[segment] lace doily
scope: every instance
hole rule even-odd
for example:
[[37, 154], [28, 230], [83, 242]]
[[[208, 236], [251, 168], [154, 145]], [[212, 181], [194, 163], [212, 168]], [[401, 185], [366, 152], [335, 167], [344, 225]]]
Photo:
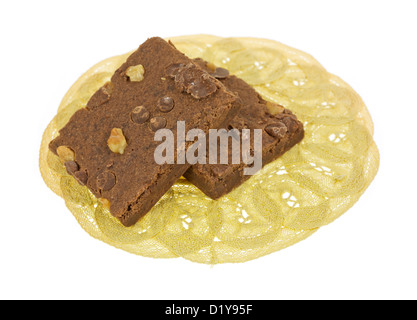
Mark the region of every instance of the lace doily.
[[280, 104], [293, 111], [305, 125], [305, 139], [284, 156], [263, 168], [261, 172], [229, 194], [216, 201], [212, 200], [183, 178], [174, 185], [148, 214], [133, 227], [127, 228], [121, 225], [97, 200], [86, 187], [81, 187], [65, 170], [59, 159], [48, 150], [48, 145], [77, 109], [83, 108], [96, 90], [109, 81], [114, 71], [125, 61], [129, 54], [108, 59], [91, 68], [75, 83], [64, 97], [56, 115], [47, 128], [43, 136], [40, 154], [40, 169], [47, 186], [64, 199], [67, 206], [84, 230], [97, 239], [128, 252], [143, 256], [157, 258], [170, 258], [181, 257], [199, 263], [211, 264], [244, 262], [278, 251], [306, 238], [344, 213], [358, 200], [376, 175], [379, 164], [379, 152], [373, 140], [373, 126], [371, 118], [362, 100], [354, 90], [338, 77], [328, 73], [314, 58], [307, 54], [274, 41], [250, 38], [224, 38], [200, 35], [170, 38], [178, 49], [192, 58], [200, 57], [216, 65], [227, 69], [250, 84], [266, 99]]

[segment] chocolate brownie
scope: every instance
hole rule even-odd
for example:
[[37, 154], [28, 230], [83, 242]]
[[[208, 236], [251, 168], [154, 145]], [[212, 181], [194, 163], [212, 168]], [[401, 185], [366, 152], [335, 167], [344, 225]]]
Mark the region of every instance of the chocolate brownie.
[[[216, 77], [230, 90], [238, 94], [242, 102], [242, 106], [237, 116], [224, 127], [227, 129], [236, 129], [241, 131], [243, 129], [251, 129], [252, 141], [252, 150], [253, 148], [253, 129], [262, 129], [262, 164], [263, 166], [278, 158], [303, 139], [304, 135], [303, 125], [292, 112], [278, 105], [273, 106], [278, 113], [274, 115], [270, 113], [268, 106], [269, 102], [265, 101], [253, 88], [244, 81], [234, 76], [228, 74], [228, 71], [222, 68], [217, 68], [201, 59], [195, 59], [196, 63]], [[229, 140], [229, 164], [209, 164], [208, 157], [205, 164], [195, 164], [185, 173], [185, 177], [207, 195], [215, 200], [228, 193], [251, 177], [248, 175], [244, 175], [244, 168], [248, 166], [242, 162], [239, 164], [231, 164], [232, 145]]]
[[[113, 75], [110, 82], [98, 90], [89, 101], [86, 107], [76, 112], [60, 132], [58, 137], [50, 143], [50, 150], [59, 156], [69, 172], [81, 185], [86, 185], [97, 198], [110, 209], [111, 214], [120, 220], [123, 225], [132, 226], [151, 209], [176, 181], [189, 168], [190, 164], [157, 164], [154, 158], [155, 148], [162, 143], [154, 140], [155, 131], [162, 128], [170, 129], [176, 137], [177, 121], [185, 121], [185, 130], [198, 128], [207, 133], [209, 129], [224, 126], [235, 115], [239, 105], [237, 97], [224, 87], [222, 83], [202, 69], [198, 65], [161, 38], [151, 38], [141, 45]], [[187, 142], [185, 149], [191, 144]]]

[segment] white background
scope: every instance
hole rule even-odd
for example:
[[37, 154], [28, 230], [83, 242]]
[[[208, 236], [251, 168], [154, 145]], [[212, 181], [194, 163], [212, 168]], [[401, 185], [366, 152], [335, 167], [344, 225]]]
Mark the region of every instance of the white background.
[[[7, 299], [412, 299], [417, 299], [416, 131], [417, 101], [416, 1], [224, 1], [2, 1], [0, 5], [0, 59], [1, 149], [0, 298]], [[306, 240], [280, 252], [244, 264], [209, 266], [192, 263], [181, 259], [157, 260], [132, 255], [95, 240], [82, 230], [60, 199], [51, 192], [42, 181], [38, 167], [38, 155], [42, 132], [55, 114], [61, 99], [73, 82], [92, 65], [108, 57], [130, 51], [151, 36], [166, 37], [202, 33], [227, 36], [247, 36], [273, 39], [310, 53], [330, 71], [345, 80], [364, 98], [375, 123], [375, 138], [381, 153], [381, 166], [375, 181], [356, 205], [343, 216]]]

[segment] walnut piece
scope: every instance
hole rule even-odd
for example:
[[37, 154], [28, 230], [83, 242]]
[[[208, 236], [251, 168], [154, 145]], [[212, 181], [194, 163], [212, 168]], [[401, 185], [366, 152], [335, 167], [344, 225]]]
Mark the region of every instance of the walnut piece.
[[206, 65], [208, 69], [212, 72], [213, 72], [215, 71], [217, 67], [212, 63], [211, 62], [207, 62], [207, 65]]
[[74, 151], [69, 148], [65, 146], [61, 146], [57, 148], [57, 153], [59, 157], [61, 162], [64, 164], [67, 162], [71, 161], [75, 161], [75, 155]]
[[285, 108], [282, 106], [272, 102], [268, 101], [267, 101], [266, 105], [269, 110], [269, 112], [273, 114], [274, 115], [278, 114], [282, 114], [284, 112]]
[[143, 65], [139, 64], [139, 65], [129, 67], [126, 71], [125, 73], [129, 80], [133, 82], [139, 82], [143, 80], [145, 71]]
[[110, 201], [104, 198], [99, 198], [98, 201], [100, 201], [100, 202], [104, 208], [109, 210], [110, 208]]
[[111, 132], [110, 136], [107, 142], [108, 146], [112, 152], [122, 154], [124, 154], [125, 149], [127, 146], [127, 142], [123, 133], [122, 129], [117, 128], [113, 128]]
[[113, 83], [110, 81], [108, 82], [102, 87], [100, 89], [109, 100], [111, 95], [112, 95], [114, 87]]

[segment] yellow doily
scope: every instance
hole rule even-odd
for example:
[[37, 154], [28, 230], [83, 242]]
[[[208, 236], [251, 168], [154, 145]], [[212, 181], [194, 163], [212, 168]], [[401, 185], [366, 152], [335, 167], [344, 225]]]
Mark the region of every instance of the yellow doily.
[[183, 178], [178, 181], [146, 216], [133, 227], [127, 228], [121, 225], [95, 198], [86, 187], [82, 187], [67, 173], [57, 157], [48, 150], [48, 145], [77, 109], [84, 108], [92, 94], [108, 81], [114, 72], [125, 60], [129, 54], [108, 59], [91, 68], [74, 84], [63, 99], [57, 114], [44, 133], [40, 154], [40, 169], [45, 182], [55, 193], [64, 198], [67, 206], [81, 225], [91, 236], [123, 250], [146, 257], [167, 258], [181, 257], [198, 263], [215, 264], [248, 261], [282, 249], [308, 237], [321, 227], [333, 221], [349, 209], [360, 197], [376, 175], [379, 164], [379, 152], [373, 140], [373, 126], [371, 118], [363, 102], [353, 89], [339, 78], [329, 73], [310, 55], [273, 41], [253, 38], [224, 38], [202, 35], [171, 38], [178, 49], [192, 58], [200, 57], [228, 70], [248, 82], [266, 99], [282, 105], [292, 110], [305, 125], [305, 139], [281, 158], [263, 168], [261, 172], [229, 194], [216, 201], [212, 200]]

